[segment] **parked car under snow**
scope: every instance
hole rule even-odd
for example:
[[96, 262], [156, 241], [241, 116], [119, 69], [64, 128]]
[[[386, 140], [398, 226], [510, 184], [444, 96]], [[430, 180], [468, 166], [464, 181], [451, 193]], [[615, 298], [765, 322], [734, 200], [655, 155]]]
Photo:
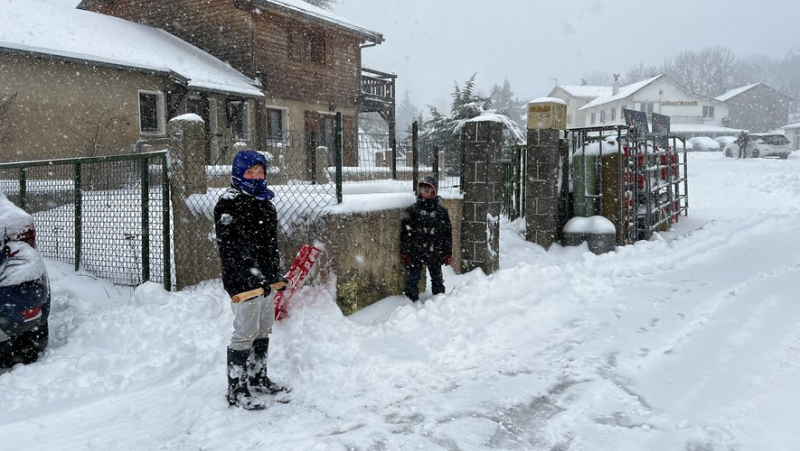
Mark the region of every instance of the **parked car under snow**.
[[720, 150], [719, 144], [713, 139], [709, 137], [692, 137], [688, 141], [691, 145], [693, 151], [716, 151]]
[[8, 367], [18, 363], [31, 363], [37, 360], [48, 344], [49, 333], [50, 289], [48, 277], [43, 259], [36, 247], [36, 232], [32, 217], [7, 199], [4, 193], [0, 191], [0, 367]]

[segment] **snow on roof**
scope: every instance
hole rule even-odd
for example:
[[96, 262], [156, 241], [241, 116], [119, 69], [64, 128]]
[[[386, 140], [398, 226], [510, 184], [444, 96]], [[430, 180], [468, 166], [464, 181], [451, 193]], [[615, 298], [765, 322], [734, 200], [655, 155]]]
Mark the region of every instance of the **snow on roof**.
[[674, 134], [694, 133], [701, 133], [720, 134], [724, 133], [733, 134], [737, 134], [744, 130], [740, 129], [736, 129], [719, 126], [703, 124], [676, 124], [672, 123], [670, 127], [670, 132]]
[[588, 109], [592, 107], [627, 98], [663, 76], [662, 73], [654, 77], [635, 83], [621, 87], [617, 94], [598, 98], [590, 102], [578, 110]]
[[793, 123], [795, 124], [791, 124], [781, 127], [783, 129], [795, 129], [800, 128], [800, 123]]
[[751, 89], [762, 83], [755, 83], [752, 84], [733, 89], [717, 97], [715, 99], [724, 102], [743, 93], [744, 92]]
[[0, 0], [0, 49], [50, 55], [58, 57], [167, 73], [173, 72], [188, 80], [188, 86], [198, 89], [256, 97], [264, 96], [250, 79], [220, 60], [165, 31], [101, 14], [29, 0]]
[[321, 20], [332, 24], [358, 33], [369, 38], [377, 43], [380, 43], [384, 41], [382, 34], [369, 30], [346, 19], [342, 18], [323, 8], [312, 5], [302, 0], [256, 0], [254, 4], [269, 4]]
[[571, 95], [575, 97], [590, 98], [594, 99], [600, 97], [604, 97], [612, 95], [612, 87], [603, 86], [575, 85], [569, 85], [565, 86], [561, 85], [559, 87]]
[[562, 99], [554, 97], [541, 97], [528, 102], [529, 103], [549, 103], [547, 102], [562, 104], [566, 105], [566, 102]]

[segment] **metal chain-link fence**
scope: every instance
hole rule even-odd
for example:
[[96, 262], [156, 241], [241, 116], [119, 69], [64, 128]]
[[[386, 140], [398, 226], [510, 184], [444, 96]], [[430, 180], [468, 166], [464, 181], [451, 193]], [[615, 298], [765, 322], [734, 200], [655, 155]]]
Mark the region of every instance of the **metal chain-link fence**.
[[165, 208], [168, 191], [166, 176], [166, 150], [132, 155], [54, 160], [50, 161], [0, 164], [0, 187], [10, 200], [32, 214], [37, 231], [38, 248], [45, 258], [73, 264], [76, 268], [120, 284], [135, 285], [149, 280], [163, 283], [169, 287], [171, 266], [168, 246], [163, 245], [169, 241], [169, 210]]

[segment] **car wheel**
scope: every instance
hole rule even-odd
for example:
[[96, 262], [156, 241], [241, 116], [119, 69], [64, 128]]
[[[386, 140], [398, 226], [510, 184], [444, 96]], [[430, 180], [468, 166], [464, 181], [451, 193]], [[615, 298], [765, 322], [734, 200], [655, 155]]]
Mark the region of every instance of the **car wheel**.
[[40, 354], [46, 349], [49, 339], [49, 324], [46, 322], [37, 327], [20, 335], [15, 339], [14, 346], [14, 359], [15, 363], [19, 363], [28, 364], [36, 362], [39, 358]]
[[725, 156], [727, 157], [731, 157], [733, 156], [732, 151], [731, 149], [725, 149]]
[[752, 158], [759, 158], [760, 156], [760, 151], [758, 149], [754, 149], [752, 154]]
[[780, 159], [788, 159], [789, 155], [790, 154], [783, 153], [785, 154], [780, 154]]

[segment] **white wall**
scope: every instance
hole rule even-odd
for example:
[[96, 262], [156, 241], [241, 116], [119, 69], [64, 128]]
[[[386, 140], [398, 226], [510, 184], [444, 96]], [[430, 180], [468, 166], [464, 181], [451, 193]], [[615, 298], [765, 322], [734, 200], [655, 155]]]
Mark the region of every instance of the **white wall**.
[[[584, 126], [621, 125], [624, 121], [620, 113], [622, 108], [632, 109], [642, 111], [641, 102], [653, 102], [653, 112], [671, 117], [671, 123], [698, 124], [724, 126], [723, 119], [728, 116], [728, 106], [716, 100], [692, 94], [675, 84], [663, 78], [654, 82], [630, 96], [624, 99], [602, 104], [582, 111], [585, 115]], [[703, 118], [703, 106], [711, 106], [715, 109], [713, 118]], [[612, 109], [616, 109], [616, 119], [612, 120]], [[591, 123], [591, 113], [595, 113], [595, 124]], [[606, 122], [599, 121], [605, 111]]]

